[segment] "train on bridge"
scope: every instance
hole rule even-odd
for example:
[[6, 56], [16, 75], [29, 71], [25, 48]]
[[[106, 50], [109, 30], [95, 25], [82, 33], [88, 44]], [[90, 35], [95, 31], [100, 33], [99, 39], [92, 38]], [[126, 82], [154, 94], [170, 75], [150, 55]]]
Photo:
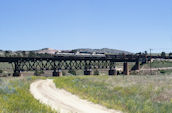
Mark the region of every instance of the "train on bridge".
[[115, 75], [116, 73], [116, 62], [122, 62], [124, 63], [123, 68], [123, 74], [128, 75], [130, 71], [128, 66], [128, 62], [135, 62], [135, 64], [133, 68], [131, 69], [135, 70], [139, 70], [140, 68], [140, 64], [146, 63], [146, 62], [151, 60], [152, 58], [156, 59], [159, 58], [168, 59], [172, 59], [172, 57], [170, 56], [165, 57], [157, 56], [150, 56], [143, 54], [129, 54], [127, 55], [123, 54], [119, 55], [107, 54], [101, 54], [91, 53], [93, 54], [87, 53], [58, 53], [60, 54], [53, 55], [50, 57], [0, 57], [0, 62], [7, 62], [12, 64], [14, 72], [13, 76], [20, 76], [20, 72], [23, 71], [45, 70], [53, 70], [53, 76], [57, 76], [61, 75], [61, 70], [68, 70], [72, 69], [77, 70], [84, 70], [84, 75], [90, 75], [92, 69], [109, 69], [109, 75]]

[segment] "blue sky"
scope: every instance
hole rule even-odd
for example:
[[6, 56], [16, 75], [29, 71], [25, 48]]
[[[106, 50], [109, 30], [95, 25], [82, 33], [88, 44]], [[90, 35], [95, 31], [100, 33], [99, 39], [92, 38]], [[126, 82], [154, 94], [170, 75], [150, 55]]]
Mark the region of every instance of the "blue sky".
[[127, 50], [127, 51], [136, 52], [147, 50], [151, 48], [155, 49], [152, 51], [172, 51], [172, 0], [0, 0], [0, 49], [7, 50], [30, 50], [44, 48], [64, 49], [85, 48], [109, 48]]

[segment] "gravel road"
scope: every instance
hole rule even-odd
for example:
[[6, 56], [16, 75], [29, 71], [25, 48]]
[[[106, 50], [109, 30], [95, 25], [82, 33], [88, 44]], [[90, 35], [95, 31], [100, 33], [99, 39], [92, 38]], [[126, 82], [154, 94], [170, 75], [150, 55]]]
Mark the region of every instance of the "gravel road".
[[81, 99], [77, 96], [74, 95], [69, 92], [65, 91], [66, 90], [56, 88], [55, 83], [54, 85], [53, 80], [49, 79], [45, 80], [40, 80], [33, 82], [30, 86], [30, 91], [33, 96], [42, 103], [45, 104], [49, 105], [51, 108], [56, 110], [57, 111], [61, 113], [123, 113], [121, 112], [116, 110], [108, 109], [100, 105], [91, 103], [86, 100]]

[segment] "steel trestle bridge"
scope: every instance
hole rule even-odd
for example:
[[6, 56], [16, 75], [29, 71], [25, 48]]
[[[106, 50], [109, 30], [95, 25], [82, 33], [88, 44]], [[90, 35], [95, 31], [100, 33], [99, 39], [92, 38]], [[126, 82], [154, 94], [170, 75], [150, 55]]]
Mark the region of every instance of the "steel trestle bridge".
[[0, 62], [6, 62], [12, 64], [13, 70], [14, 71], [13, 76], [20, 76], [20, 72], [23, 71], [45, 70], [53, 70], [52, 76], [60, 76], [61, 74], [61, 70], [68, 70], [72, 69], [77, 70], [84, 70], [84, 75], [91, 75], [91, 70], [94, 69], [109, 69], [109, 75], [115, 75], [116, 73], [116, 62], [123, 62], [123, 74], [125, 75], [129, 75], [130, 69], [129, 71], [128, 62], [135, 62], [135, 64], [132, 70], [139, 70], [140, 68], [140, 64], [143, 64], [152, 59], [152, 58], [155, 59], [161, 58], [166, 59], [172, 59], [172, 57], [171, 56], [165, 57], [157, 56], [137, 55], [107, 55], [103, 56], [63, 56], [43, 57], [0, 57]]

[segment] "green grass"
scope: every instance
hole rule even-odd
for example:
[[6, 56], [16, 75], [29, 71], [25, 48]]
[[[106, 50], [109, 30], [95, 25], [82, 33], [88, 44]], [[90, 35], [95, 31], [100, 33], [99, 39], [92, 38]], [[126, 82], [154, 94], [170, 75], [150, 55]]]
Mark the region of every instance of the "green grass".
[[54, 81], [55, 82], [57, 87], [66, 89], [68, 91], [72, 92], [72, 93], [80, 96], [81, 98], [106, 106], [106, 107], [115, 109], [130, 113], [172, 113], [172, 76], [168, 76], [164, 75], [165, 76], [124, 76], [126, 77], [118, 76], [113, 77], [103, 76], [93, 76], [87, 77], [83, 76], [69, 77], [65, 77], [55, 78]]
[[159, 72], [162, 74], [166, 74], [167, 75], [172, 74], [172, 70], [160, 70]]
[[[157, 68], [168, 67], [172, 67], [172, 61], [155, 61], [151, 63], [152, 68]], [[150, 64], [148, 63], [143, 66], [149, 68], [150, 66]]]
[[0, 69], [3, 70], [12, 70], [12, 65], [9, 63], [4, 63], [0, 62]]
[[[34, 81], [36, 79], [40, 79], [36, 77], [22, 77], [16, 78], [12, 77], [10, 78], [0, 78], [0, 113], [53, 113], [56, 111], [52, 111], [50, 107], [46, 106], [47, 105], [40, 104], [38, 100], [34, 99], [34, 97], [30, 94], [29, 89], [30, 83]], [[45, 78], [40, 78], [43, 79]]]

